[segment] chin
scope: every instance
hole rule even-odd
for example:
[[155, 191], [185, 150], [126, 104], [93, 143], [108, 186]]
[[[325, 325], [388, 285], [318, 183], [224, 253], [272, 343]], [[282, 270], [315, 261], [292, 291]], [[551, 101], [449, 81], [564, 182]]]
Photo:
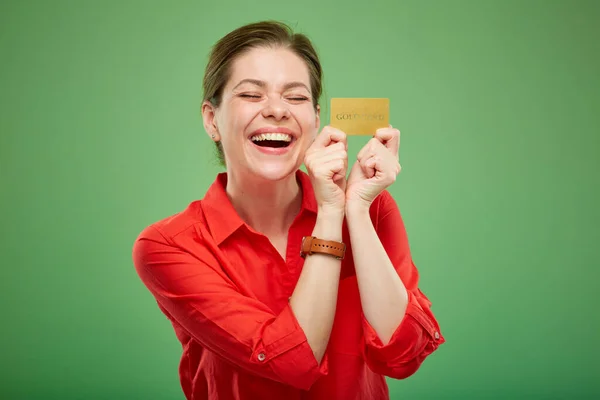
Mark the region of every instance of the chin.
[[271, 162], [273, 163], [265, 162], [260, 164], [254, 167], [251, 172], [254, 175], [268, 181], [279, 181], [285, 179], [291, 175], [295, 175], [296, 172], [299, 167], [290, 161], [286, 162]]

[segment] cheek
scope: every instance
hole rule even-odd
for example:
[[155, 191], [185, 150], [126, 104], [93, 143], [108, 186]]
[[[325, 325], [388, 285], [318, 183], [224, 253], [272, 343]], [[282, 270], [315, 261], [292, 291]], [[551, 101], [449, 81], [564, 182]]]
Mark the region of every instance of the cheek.
[[259, 115], [261, 110], [260, 106], [250, 103], [245, 104], [235, 104], [229, 111], [228, 118], [230, 126], [237, 128], [238, 131], [243, 130]]
[[297, 118], [300, 123], [302, 127], [302, 132], [310, 134], [317, 129], [316, 124], [316, 112], [312, 108], [305, 110], [300, 111], [302, 112], [297, 113]]
[[236, 136], [244, 133], [244, 130], [249, 121], [249, 111], [243, 107], [230, 106], [222, 112], [218, 121], [219, 123], [219, 129], [223, 142], [226, 143], [236, 140]]

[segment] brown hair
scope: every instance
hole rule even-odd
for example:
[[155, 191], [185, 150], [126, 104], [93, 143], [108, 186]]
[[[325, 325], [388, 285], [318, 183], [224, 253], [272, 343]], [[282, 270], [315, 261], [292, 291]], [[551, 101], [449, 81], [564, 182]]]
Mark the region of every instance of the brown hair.
[[[220, 106], [223, 90], [231, 74], [231, 66], [236, 57], [254, 48], [261, 47], [283, 47], [289, 49], [304, 60], [309, 70], [312, 99], [313, 106], [317, 108], [322, 91], [322, 68], [316, 51], [308, 37], [300, 33], [294, 33], [291, 27], [282, 22], [274, 21], [263, 21], [245, 25], [232, 31], [219, 40], [212, 48], [206, 68], [203, 83], [203, 101], [209, 101], [216, 107]], [[219, 162], [225, 167], [224, 156], [221, 141], [216, 143]]]

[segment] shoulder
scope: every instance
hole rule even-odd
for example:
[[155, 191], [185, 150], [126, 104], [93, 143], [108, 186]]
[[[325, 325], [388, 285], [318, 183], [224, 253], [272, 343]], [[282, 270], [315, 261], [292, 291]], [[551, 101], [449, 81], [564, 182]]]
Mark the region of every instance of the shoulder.
[[219, 173], [207, 190], [202, 199], [191, 201], [186, 208], [176, 213], [156, 221], [145, 227], [141, 232], [137, 239], [141, 239], [147, 236], [151, 236], [155, 237], [159, 234], [168, 240], [174, 240], [192, 235], [198, 235], [207, 230], [211, 221], [215, 224], [215, 219], [217, 226], [220, 221], [220, 215], [211, 215], [211, 211], [215, 209], [222, 214], [226, 212], [223, 209], [228, 201], [225, 191], [225, 185], [227, 177], [226, 173]]
[[159, 236], [168, 241], [172, 241], [179, 236], [183, 235], [199, 225], [202, 226], [206, 224], [201, 205], [201, 200], [197, 200], [190, 203], [184, 210], [163, 218], [151, 223], [143, 228], [136, 239], [136, 241], [145, 238], [155, 238]]
[[145, 227], [135, 239], [131, 251], [133, 267], [140, 278], [148, 287], [173, 287], [182, 283], [192, 276], [200, 277], [205, 274], [220, 270], [220, 264], [218, 254], [218, 248], [207, 231], [203, 218], [199, 201], [191, 203], [185, 210], [159, 220]]
[[156, 221], [144, 227], [134, 240], [132, 248], [132, 256], [136, 269], [153, 270], [167, 264], [171, 265], [184, 262], [199, 261], [209, 264], [214, 264], [213, 246], [210, 236], [206, 232], [206, 224], [201, 205], [201, 201], [197, 200], [191, 203], [182, 211]]

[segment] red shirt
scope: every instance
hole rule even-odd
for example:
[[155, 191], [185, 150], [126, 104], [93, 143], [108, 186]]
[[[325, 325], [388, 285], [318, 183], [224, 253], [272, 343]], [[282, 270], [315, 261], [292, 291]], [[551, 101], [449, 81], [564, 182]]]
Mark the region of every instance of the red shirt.
[[382, 243], [409, 293], [409, 302], [404, 318], [385, 347], [362, 313], [348, 230], [344, 221], [343, 239], [347, 246], [346, 256], [342, 263], [337, 308], [328, 348], [319, 366], [288, 302], [301, 272], [304, 259], [299, 256], [302, 237], [310, 235], [316, 222], [317, 206], [307, 173], [298, 170], [297, 177], [303, 192], [302, 208], [290, 229], [285, 261], [265, 237], [243, 222], [234, 209], [226, 194], [226, 173], [219, 174], [203, 199], [192, 203], [183, 211], [148, 226], [135, 241], [132, 258], [140, 278], [155, 298], [160, 309], [171, 322], [183, 349], [179, 370], [181, 384], [187, 399], [251, 400], [276, 399], [294, 400], [305, 399], [341, 400], [356, 399], [381, 400], [389, 398], [385, 376], [400, 379], [413, 375], [427, 356], [445, 341], [430, 307], [431, 303], [418, 287], [419, 274], [410, 256], [406, 232], [396, 203], [386, 190], [372, 204], [370, 215]]

